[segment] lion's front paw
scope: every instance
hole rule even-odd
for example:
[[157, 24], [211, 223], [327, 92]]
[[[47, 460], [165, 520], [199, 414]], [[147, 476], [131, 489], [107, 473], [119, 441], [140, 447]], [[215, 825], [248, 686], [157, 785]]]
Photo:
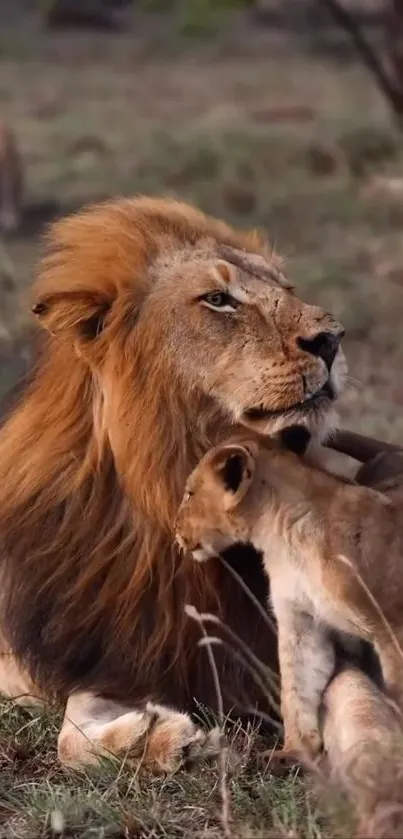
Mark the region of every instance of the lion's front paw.
[[128, 710], [120, 704], [88, 692], [78, 692], [69, 698], [63, 723], [58, 740], [58, 752], [61, 762], [66, 766], [79, 769], [89, 765], [98, 765], [102, 757], [109, 756], [122, 757], [133, 765], [141, 765], [155, 772], [173, 772], [185, 763], [216, 755], [220, 749], [220, 731], [216, 728], [207, 732], [196, 726], [188, 715], [154, 703], [148, 703], [145, 708]]
[[150, 720], [144, 757], [144, 764], [155, 770], [171, 773], [177, 770], [185, 764], [217, 755], [220, 748], [220, 732], [218, 728], [205, 732], [195, 724], [187, 714], [174, 711], [164, 706], [148, 703], [146, 712]]

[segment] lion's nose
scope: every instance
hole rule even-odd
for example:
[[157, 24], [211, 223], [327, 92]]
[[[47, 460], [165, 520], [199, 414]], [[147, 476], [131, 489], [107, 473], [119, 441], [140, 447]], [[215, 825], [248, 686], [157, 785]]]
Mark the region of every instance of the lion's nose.
[[338, 334], [324, 331], [320, 333], [313, 338], [308, 338], [298, 337], [297, 342], [300, 348], [314, 356], [322, 358], [330, 372], [331, 368], [339, 347], [341, 339], [344, 335], [344, 330], [340, 330]]

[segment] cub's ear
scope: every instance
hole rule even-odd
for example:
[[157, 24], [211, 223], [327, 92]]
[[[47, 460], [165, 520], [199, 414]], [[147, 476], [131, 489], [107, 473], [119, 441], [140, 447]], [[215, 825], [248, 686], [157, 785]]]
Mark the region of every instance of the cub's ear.
[[90, 341], [94, 339], [102, 332], [106, 316], [111, 306], [111, 301], [101, 295], [92, 292], [77, 290], [58, 291], [39, 294], [32, 307], [32, 311], [42, 326], [52, 334], [59, 334], [70, 335], [73, 340]]
[[233, 444], [221, 447], [216, 453], [211, 464], [217, 481], [218, 481], [224, 493], [224, 508], [227, 510], [233, 509], [243, 498], [252, 482], [255, 470], [255, 459], [251, 451], [245, 446]]
[[304, 455], [307, 449], [311, 439], [311, 432], [304, 426], [295, 425], [284, 429], [279, 433], [279, 437], [282, 447], [300, 456]]

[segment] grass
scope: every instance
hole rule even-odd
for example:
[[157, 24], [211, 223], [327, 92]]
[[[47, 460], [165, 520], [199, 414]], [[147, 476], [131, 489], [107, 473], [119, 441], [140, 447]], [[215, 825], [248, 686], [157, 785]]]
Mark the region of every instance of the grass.
[[[57, 762], [55, 748], [59, 719], [57, 715], [27, 712], [5, 703], [1, 706], [0, 729], [0, 836], [4, 839], [32, 839], [61, 835], [77, 839], [172, 839], [180, 839], [191, 836], [219, 839], [224, 836], [221, 820], [220, 781], [217, 765], [211, 764], [180, 772], [171, 777], [155, 777], [116, 761], [105, 761], [100, 770], [81, 775], [62, 769]], [[277, 837], [302, 837], [309, 839], [340, 835], [333, 830], [331, 813], [324, 805], [321, 809], [313, 789], [295, 772], [280, 780], [257, 763], [258, 735], [251, 730], [243, 731], [239, 729], [231, 737], [232, 747], [228, 785], [230, 800], [232, 836], [254, 839], [273, 839]], [[342, 819], [338, 810], [336, 832], [342, 825], [351, 830], [351, 816], [345, 806]]]
[[[27, 170], [27, 208], [22, 230], [0, 247], [0, 396], [8, 390], [29, 361], [27, 291], [40, 250], [40, 236], [47, 219], [108, 195], [142, 192], [176, 194], [236, 223], [267, 228], [302, 296], [325, 306], [341, 318], [348, 329], [345, 344], [352, 380], [341, 407], [344, 424], [399, 442], [403, 431], [403, 234], [403, 139], [390, 124], [388, 112], [364, 72], [344, 44], [342, 63], [335, 52], [326, 55], [326, 32], [314, 33], [315, 39], [283, 27], [259, 29], [238, 12], [223, 32], [208, 41], [180, 40], [156, 13], [150, 18], [130, 9], [126, 33], [92, 36], [45, 32], [27, 15], [11, 24], [2, 21], [0, 8], [0, 113], [17, 131]], [[187, 837], [222, 837], [218, 767], [209, 765], [168, 778], [154, 778], [110, 761], [98, 774], [80, 776], [61, 769], [56, 754], [58, 715], [33, 716], [4, 702], [0, 707], [0, 839], [33, 839], [62, 835], [65, 839]], [[239, 731], [234, 743], [238, 756], [229, 778], [233, 836], [327, 839], [352, 835], [351, 815], [341, 801], [329, 806], [305, 779], [294, 773], [280, 780], [257, 766], [258, 738]]]

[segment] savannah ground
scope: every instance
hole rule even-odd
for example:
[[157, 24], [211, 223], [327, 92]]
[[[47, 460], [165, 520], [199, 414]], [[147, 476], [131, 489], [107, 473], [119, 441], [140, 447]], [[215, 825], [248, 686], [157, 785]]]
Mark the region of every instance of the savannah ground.
[[[301, 1], [272, 4], [275, 13], [264, 26], [240, 12], [229, 16], [224, 28], [203, 38], [181, 35], [170, 17], [138, 11], [138, 4], [124, 14], [124, 31], [105, 34], [45, 31], [29, 3], [2, 4], [0, 11], [0, 113], [17, 132], [27, 171], [27, 209], [20, 233], [0, 245], [0, 396], [4, 395], [26, 366], [29, 355], [29, 309], [25, 297], [40, 249], [40, 237], [46, 220], [106, 196], [139, 192], [175, 194], [235, 223], [263, 226], [287, 260], [287, 270], [305, 299], [319, 302], [340, 317], [347, 329], [345, 348], [350, 363], [351, 383], [342, 403], [343, 423], [349, 427], [400, 442], [403, 429], [403, 137], [393, 125], [388, 110], [344, 38], [333, 26], [302, 19]], [[111, 762], [97, 775], [80, 777], [60, 769], [55, 752], [57, 717], [41, 718], [4, 704], [0, 706], [0, 839], [31, 839], [61, 835], [72, 839], [157, 837], [222, 836], [218, 771], [210, 767], [164, 779], [150, 778]], [[319, 796], [298, 774], [281, 780], [257, 768], [253, 755], [257, 743], [246, 734], [237, 736], [239, 759], [228, 781], [234, 837], [351, 837], [353, 816], [339, 799]]]

